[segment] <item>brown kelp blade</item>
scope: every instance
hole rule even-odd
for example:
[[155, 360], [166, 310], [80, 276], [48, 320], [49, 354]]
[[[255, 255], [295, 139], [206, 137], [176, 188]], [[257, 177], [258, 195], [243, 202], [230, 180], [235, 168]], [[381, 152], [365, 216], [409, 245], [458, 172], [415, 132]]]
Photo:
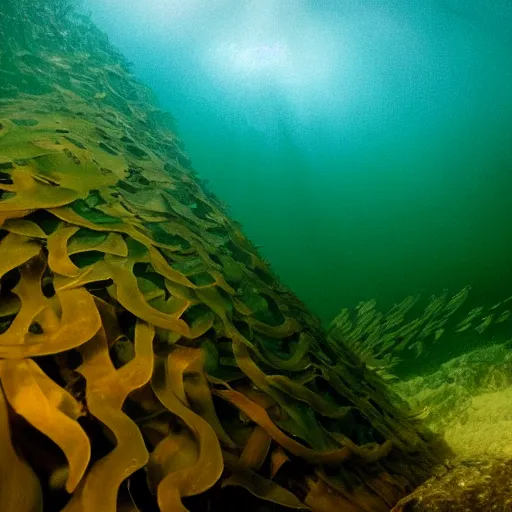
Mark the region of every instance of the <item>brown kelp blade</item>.
[[0, 510], [7, 512], [41, 512], [43, 509], [42, 492], [40, 483], [36, 475], [30, 467], [16, 452], [11, 441], [7, 403], [2, 389], [0, 387], [0, 443], [2, 447], [2, 462], [0, 465]]
[[190, 410], [174, 393], [169, 384], [169, 377], [172, 373], [173, 369], [169, 362], [161, 359], [157, 361], [152, 382], [152, 386], [156, 395], [165, 407], [183, 421], [193, 434], [198, 447], [198, 457], [195, 464], [169, 473], [162, 480], [158, 486], [158, 502], [162, 512], [173, 512], [177, 510], [185, 510], [181, 502], [181, 497], [192, 496], [204, 492], [216, 483], [223, 471], [223, 459], [218, 439], [212, 427], [202, 418]]
[[303, 503], [291, 492], [280, 486], [271, 480], [267, 479], [248, 469], [244, 469], [235, 472], [223, 482], [222, 486], [238, 486], [244, 488], [255, 496], [265, 501], [293, 509], [297, 509], [310, 510], [309, 506]]
[[90, 457], [90, 443], [86, 434], [76, 420], [80, 413], [80, 406], [73, 397], [48, 377], [32, 359], [5, 359], [0, 362], [0, 379], [9, 403], [18, 414], [23, 417], [38, 430], [46, 435], [61, 448], [68, 461], [69, 469], [66, 484], [66, 490], [71, 494], [80, 481], [86, 470]]
[[80, 349], [85, 362], [77, 369], [87, 380], [86, 396], [89, 411], [112, 432], [118, 443], [110, 453], [95, 463], [86, 475], [83, 482], [65, 509], [65, 512], [91, 512], [99, 510], [107, 512], [115, 512], [119, 487], [124, 480], [147, 463], [149, 456], [138, 426], [120, 409], [130, 392], [143, 386], [149, 381], [153, 368], [153, 358], [152, 345], [154, 333], [153, 328], [146, 324], [138, 323], [135, 332], [135, 358], [119, 370], [114, 369], [109, 356], [107, 339], [103, 328], [85, 345]]
[[339, 464], [351, 456], [352, 452], [347, 446], [336, 450], [325, 452], [319, 452], [306, 447], [288, 436], [279, 429], [270, 418], [265, 410], [261, 407], [248, 399], [242, 394], [229, 388], [228, 390], [216, 390], [215, 393], [219, 396], [225, 399], [237, 407], [249, 417], [253, 421], [265, 429], [270, 436], [285, 449], [297, 456], [314, 463]]

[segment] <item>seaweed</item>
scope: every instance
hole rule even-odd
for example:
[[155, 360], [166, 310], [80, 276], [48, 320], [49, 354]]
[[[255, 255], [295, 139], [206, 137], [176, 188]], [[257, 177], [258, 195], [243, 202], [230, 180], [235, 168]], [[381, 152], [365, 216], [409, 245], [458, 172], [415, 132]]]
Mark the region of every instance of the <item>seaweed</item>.
[[[383, 381], [368, 372], [354, 354], [329, 341], [318, 320], [278, 280], [222, 204], [199, 180], [170, 125], [169, 116], [160, 115], [150, 92], [130, 76], [125, 61], [88, 19], [71, 10], [67, 1], [56, 1], [43, 4], [36, 18], [27, 2], [0, 6], [2, 51], [13, 75], [10, 89], [1, 88], [0, 173], [0, 430], [7, 457], [0, 463], [1, 509], [12, 510], [13, 499], [19, 512], [39, 509], [84, 512], [127, 510], [223, 510], [238, 487], [247, 491], [255, 510], [260, 500], [267, 500], [276, 511], [281, 507], [329, 511], [350, 503], [353, 511], [367, 510], [365, 503], [388, 504], [390, 494], [397, 499], [429, 476], [446, 449], [433, 444], [429, 432], [408, 419], [404, 403], [390, 399]], [[34, 430], [50, 439], [42, 464], [29, 465]], [[28, 425], [15, 433], [16, 450], [10, 441], [14, 426], [22, 420]], [[115, 140], [126, 144], [124, 150], [113, 150]], [[358, 443], [364, 437], [375, 441]]]

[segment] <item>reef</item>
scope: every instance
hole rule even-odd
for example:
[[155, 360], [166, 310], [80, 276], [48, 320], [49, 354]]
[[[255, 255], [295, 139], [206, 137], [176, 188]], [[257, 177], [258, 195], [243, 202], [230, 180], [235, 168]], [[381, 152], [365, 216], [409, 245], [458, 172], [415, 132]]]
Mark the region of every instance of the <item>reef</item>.
[[440, 469], [438, 473], [418, 488], [410, 495], [403, 499], [390, 512], [486, 512], [490, 511], [507, 512], [512, 509], [512, 495], [509, 482], [512, 477], [512, 460], [481, 458], [483, 459], [459, 461], [455, 466]]
[[128, 64], [87, 17], [76, 13], [68, 2], [19, 1], [0, 4], [0, 434], [4, 455], [0, 463], [0, 510], [7, 512], [57, 511], [78, 512], [219, 510], [259, 510], [265, 500], [270, 510], [309, 509], [316, 511], [385, 512], [427, 478], [449, 450], [410, 415], [407, 405], [348, 348], [329, 339], [318, 321], [278, 279], [221, 203], [198, 177], [173, 129], [173, 119], [158, 108], [150, 91], [131, 76]]

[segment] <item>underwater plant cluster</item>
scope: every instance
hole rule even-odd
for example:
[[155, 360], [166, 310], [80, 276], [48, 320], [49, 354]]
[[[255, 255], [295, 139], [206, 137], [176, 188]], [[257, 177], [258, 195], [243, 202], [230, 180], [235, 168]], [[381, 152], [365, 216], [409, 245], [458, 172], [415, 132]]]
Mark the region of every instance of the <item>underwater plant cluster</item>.
[[354, 353], [327, 338], [319, 322], [275, 276], [219, 200], [206, 190], [175, 134], [169, 128], [169, 116], [157, 109], [150, 91], [132, 78], [126, 63], [88, 19], [60, 2], [41, 3], [20, 1], [0, 5], [0, 435], [4, 453], [0, 466], [0, 509], [7, 512], [58, 511], [71, 512], [225, 510], [234, 495], [254, 511], [264, 499], [276, 510], [283, 508], [337, 511], [345, 506], [354, 511], [385, 511], [426, 477], [445, 452], [430, 433], [409, 418], [405, 401], [388, 394], [383, 381], [368, 369]]

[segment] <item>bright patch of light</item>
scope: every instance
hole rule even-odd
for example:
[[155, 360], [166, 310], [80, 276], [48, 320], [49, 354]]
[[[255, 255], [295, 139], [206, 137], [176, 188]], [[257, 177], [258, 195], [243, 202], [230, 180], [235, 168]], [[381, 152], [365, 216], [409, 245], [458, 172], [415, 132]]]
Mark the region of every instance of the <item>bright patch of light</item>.
[[[142, 42], [150, 63], [160, 73], [164, 73], [167, 62], [171, 69], [181, 68], [183, 78], [191, 83], [191, 93], [212, 98], [218, 103], [234, 106], [240, 112], [257, 111], [258, 116], [272, 116], [272, 108], [294, 114], [299, 122], [334, 112], [341, 106], [346, 113], [361, 91], [359, 71], [361, 67], [355, 42], [359, 39], [351, 28], [354, 23], [345, 16], [342, 24], [311, 8], [304, 1], [275, 0], [216, 0], [209, 2], [201, 0], [84, 0], [95, 5], [96, 16], [122, 20], [124, 36], [137, 51], [138, 41]], [[155, 55], [163, 55], [162, 59], [155, 59]], [[375, 23], [370, 32], [375, 33]]]
[[242, 74], [249, 74], [272, 71], [276, 72], [281, 68], [285, 67], [289, 59], [288, 52], [286, 46], [281, 43], [275, 42], [273, 43], [268, 43], [248, 45], [243, 43], [231, 43], [222, 46], [217, 50], [228, 59], [233, 70]]
[[[347, 95], [354, 94], [350, 81], [352, 62], [349, 45], [339, 48], [339, 37], [330, 34], [324, 29], [322, 33], [310, 20], [308, 26], [302, 28], [300, 36], [293, 27], [281, 26], [280, 30], [255, 28], [248, 21], [245, 29], [227, 34], [219, 41], [213, 41], [210, 47], [203, 56], [203, 66], [213, 85], [226, 97], [238, 103], [240, 108], [253, 102], [258, 106], [258, 116], [271, 115], [270, 106], [265, 103], [271, 90], [273, 98], [280, 98], [282, 108], [293, 111], [297, 119], [315, 116], [322, 110], [332, 110], [333, 104], [346, 100]], [[345, 77], [343, 84], [333, 94], [333, 85], [340, 75]]]

